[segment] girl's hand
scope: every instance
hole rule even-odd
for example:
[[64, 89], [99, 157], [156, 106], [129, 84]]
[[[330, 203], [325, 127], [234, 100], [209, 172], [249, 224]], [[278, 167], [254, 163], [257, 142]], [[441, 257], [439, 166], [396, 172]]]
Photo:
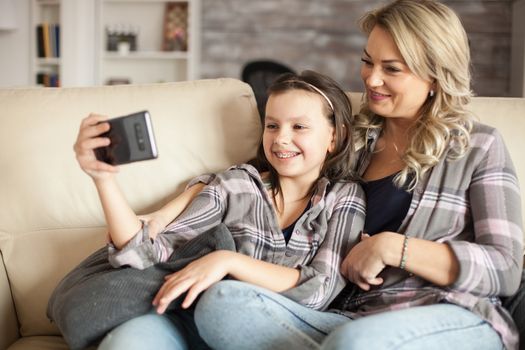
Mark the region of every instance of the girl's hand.
[[236, 253], [220, 250], [211, 253], [201, 258], [194, 261], [181, 270], [165, 277], [166, 281], [160, 289], [153, 301], [153, 305], [157, 307], [157, 312], [160, 314], [164, 313], [171, 301], [175, 299], [185, 292], [188, 292], [182, 304], [182, 308], [188, 308], [201, 292], [205, 290], [214, 283], [219, 281], [225, 277], [229, 272], [229, 267]]
[[356, 284], [363, 290], [369, 290], [371, 285], [379, 285], [383, 283], [383, 279], [377, 276], [386, 266], [383, 257], [383, 253], [385, 248], [385, 234], [389, 234], [389, 232], [382, 232], [371, 237], [366, 234], [362, 234], [361, 241], [350, 250], [343, 262], [341, 268], [341, 272], [347, 279]]
[[98, 136], [110, 129], [109, 123], [106, 123], [107, 117], [95, 114], [91, 114], [82, 120], [76, 141], [73, 147], [76, 155], [76, 158], [82, 170], [85, 172], [95, 180], [99, 180], [114, 176], [112, 175], [118, 171], [118, 168], [104, 162], [97, 160], [94, 151], [95, 148], [106, 146], [110, 145], [110, 138]]

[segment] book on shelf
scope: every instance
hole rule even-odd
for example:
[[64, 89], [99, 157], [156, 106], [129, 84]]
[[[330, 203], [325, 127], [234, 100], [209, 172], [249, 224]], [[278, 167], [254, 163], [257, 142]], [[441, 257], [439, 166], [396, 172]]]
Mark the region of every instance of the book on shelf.
[[38, 85], [41, 85], [45, 87], [60, 87], [60, 82], [59, 75], [55, 73], [47, 73], [39, 72], [41, 73], [37, 73], [36, 81]]
[[57, 24], [51, 24], [44, 22], [36, 26], [36, 32], [37, 56], [41, 58], [60, 57], [60, 26]]

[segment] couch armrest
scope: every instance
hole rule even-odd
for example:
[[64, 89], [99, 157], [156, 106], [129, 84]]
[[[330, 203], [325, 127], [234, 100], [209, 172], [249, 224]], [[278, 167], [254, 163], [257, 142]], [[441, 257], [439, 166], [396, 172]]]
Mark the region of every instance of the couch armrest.
[[10, 288], [10, 284], [7, 275], [2, 253], [0, 252], [0, 334], [2, 335], [0, 338], [0, 349], [5, 349], [7, 348], [19, 338], [18, 325], [17, 319]]

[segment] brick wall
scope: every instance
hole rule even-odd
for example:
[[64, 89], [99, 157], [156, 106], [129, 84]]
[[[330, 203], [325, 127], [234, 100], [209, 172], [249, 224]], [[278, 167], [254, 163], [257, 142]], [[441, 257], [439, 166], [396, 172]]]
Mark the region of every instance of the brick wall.
[[[239, 77], [243, 65], [248, 61], [262, 59], [272, 59], [283, 63], [298, 71], [305, 69], [313, 69], [333, 77], [349, 90], [358, 91], [362, 89], [362, 83], [359, 76], [360, 56], [366, 40], [357, 27], [357, 19], [366, 11], [385, 3], [385, 1], [367, 0], [202, 0], [202, 43], [201, 74], [203, 78], [226, 77]], [[470, 40], [473, 66], [473, 88], [476, 94], [482, 96], [509, 96], [510, 76], [511, 10], [512, 0], [442, 0], [460, 15]]]

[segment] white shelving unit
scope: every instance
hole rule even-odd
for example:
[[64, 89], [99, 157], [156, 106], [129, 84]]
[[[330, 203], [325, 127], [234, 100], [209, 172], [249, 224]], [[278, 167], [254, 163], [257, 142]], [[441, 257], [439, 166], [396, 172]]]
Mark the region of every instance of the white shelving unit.
[[37, 84], [37, 74], [40, 73], [56, 74], [61, 75], [61, 61], [60, 57], [48, 57], [46, 58], [38, 57], [37, 43], [38, 45], [36, 30], [37, 26], [45, 22], [52, 24], [60, 24], [60, 0], [31, 0], [31, 26], [30, 30], [31, 36], [30, 44], [31, 62], [30, 70], [34, 84]]
[[[131, 83], [146, 83], [191, 80], [199, 78], [198, 68], [200, 57], [200, 0], [178, 0], [174, 1], [160, 0], [97, 0], [97, 26], [96, 44], [98, 56], [96, 60], [97, 84], [101, 85], [106, 84], [111, 80], [129, 81]], [[168, 2], [181, 3], [186, 3], [188, 10], [187, 51], [162, 51], [165, 9]], [[107, 51], [107, 40], [106, 29], [117, 27], [133, 28], [137, 33], [136, 37], [137, 49], [129, 52]]]

